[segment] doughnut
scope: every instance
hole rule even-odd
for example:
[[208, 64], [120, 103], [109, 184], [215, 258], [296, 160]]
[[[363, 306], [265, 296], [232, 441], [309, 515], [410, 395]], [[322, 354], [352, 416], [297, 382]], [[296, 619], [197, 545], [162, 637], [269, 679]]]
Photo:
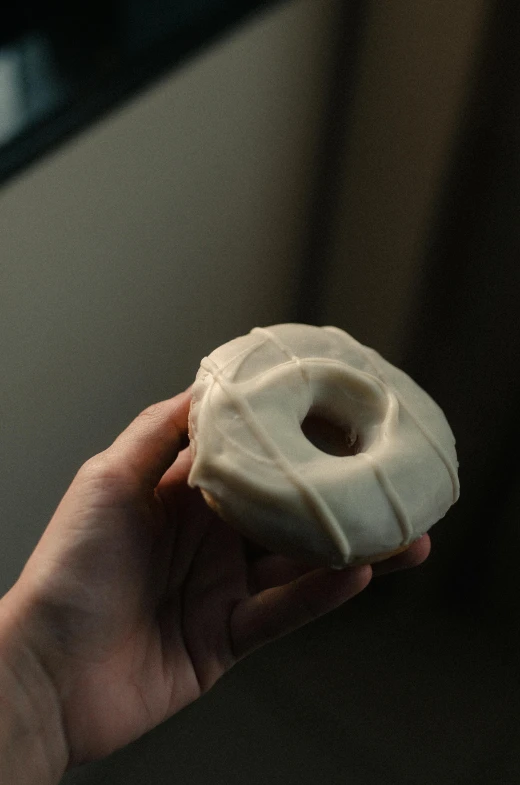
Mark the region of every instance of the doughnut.
[[373, 563], [407, 548], [446, 513], [459, 496], [458, 466], [454, 436], [439, 405], [405, 373], [341, 329], [300, 324], [281, 324], [265, 328], [256, 327], [248, 334], [225, 343], [202, 360], [192, 390], [189, 427], [192, 462], [188, 482], [191, 487], [199, 487], [207, 503], [244, 536], [264, 548], [310, 564], [341, 568], [352, 563]]

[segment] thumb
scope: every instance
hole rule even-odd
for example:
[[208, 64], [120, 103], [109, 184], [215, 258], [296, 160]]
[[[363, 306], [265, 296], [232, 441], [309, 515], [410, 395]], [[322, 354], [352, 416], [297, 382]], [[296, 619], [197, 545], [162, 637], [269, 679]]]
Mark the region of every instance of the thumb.
[[111, 446], [102, 453], [104, 464], [116, 472], [130, 473], [142, 488], [153, 490], [165, 472], [174, 461], [187, 438], [188, 430], [188, 416], [192, 393], [189, 389], [175, 397], [152, 405], [139, 414], [134, 420], [115, 440]]

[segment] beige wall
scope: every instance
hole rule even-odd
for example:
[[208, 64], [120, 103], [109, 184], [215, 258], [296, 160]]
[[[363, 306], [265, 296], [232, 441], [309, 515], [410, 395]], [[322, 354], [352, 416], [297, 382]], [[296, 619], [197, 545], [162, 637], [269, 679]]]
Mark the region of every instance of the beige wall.
[[351, 118], [346, 128], [345, 151], [341, 166], [341, 192], [332, 233], [332, 269], [326, 301], [326, 320], [350, 331], [398, 363], [416, 311], [422, 264], [438, 198], [478, 61], [479, 49], [491, 0], [462, 0], [456, 3], [445, 0], [429, 3], [412, 0], [375, 1], [368, 4], [368, 16]]
[[78, 465], [115, 435], [141, 407], [184, 388], [193, 379], [201, 355], [254, 325], [286, 320], [292, 300], [307, 216], [310, 185], [329, 65], [329, 39], [339, 5], [335, 0], [297, 0], [257, 19], [23, 174], [0, 191], [0, 333], [2, 368], [0, 383], [1, 462], [0, 487], [1, 530], [0, 592], [12, 583]]

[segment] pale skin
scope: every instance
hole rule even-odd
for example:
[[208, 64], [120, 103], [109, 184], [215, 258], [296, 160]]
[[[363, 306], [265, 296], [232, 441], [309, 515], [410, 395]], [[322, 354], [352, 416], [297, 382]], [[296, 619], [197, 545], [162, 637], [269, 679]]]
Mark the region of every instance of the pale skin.
[[191, 457], [185, 445], [190, 395], [188, 391], [143, 411], [109, 448], [82, 465], [13, 588], [0, 601], [0, 781], [3, 785], [56, 784], [68, 767], [103, 757], [134, 740], [208, 691], [238, 659], [341, 605], [368, 586], [372, 575], [415, 566], [426, 559], [431, 544], [425, 535], [407, 551], [379, 565], [348, 568], [344, 570], [314, 569], [253, 547], [205, 506], [199, 491], [186, 486]]

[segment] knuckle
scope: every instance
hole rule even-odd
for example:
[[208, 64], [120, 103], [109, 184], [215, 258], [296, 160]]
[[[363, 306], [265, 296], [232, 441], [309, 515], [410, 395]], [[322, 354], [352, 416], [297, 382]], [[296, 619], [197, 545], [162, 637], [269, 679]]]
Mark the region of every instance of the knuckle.
[[101, 454], [95, 455], [87, 459], [80, 467], [77, 475], [83, 478], [94, 476], [99, 473], [101, 466], [101, 462], [100, 458]]
[[278, 613], [273, 613], [273, 610], [265, 594], [261, 593], [257, 598], [259, 609], [259, 629], [262, 639], [266, 641], [272, 641], [277, 639], [280, 635], [283, 627], [283, 623]]
[[162, 412], [163, 407], [162, 407], [161, 403], [153, 403], [140, 412], [137, 419], [152, 420], [154, 423], [158, 419]]
[[84, 481], [100, 481], [108, 479], [118, 480], [123, 478], [121, 469], [112, 461], [106, 451], [104, 451], [91, 457], [84, 462], [77, 473], [77, 479]]
[[312, 620], [321, 615], [321, 607], [319, 602], [312, 596], [306, 593], [305, 592], [301, 599], [301, 609], [302, 615], [305, 619]]

